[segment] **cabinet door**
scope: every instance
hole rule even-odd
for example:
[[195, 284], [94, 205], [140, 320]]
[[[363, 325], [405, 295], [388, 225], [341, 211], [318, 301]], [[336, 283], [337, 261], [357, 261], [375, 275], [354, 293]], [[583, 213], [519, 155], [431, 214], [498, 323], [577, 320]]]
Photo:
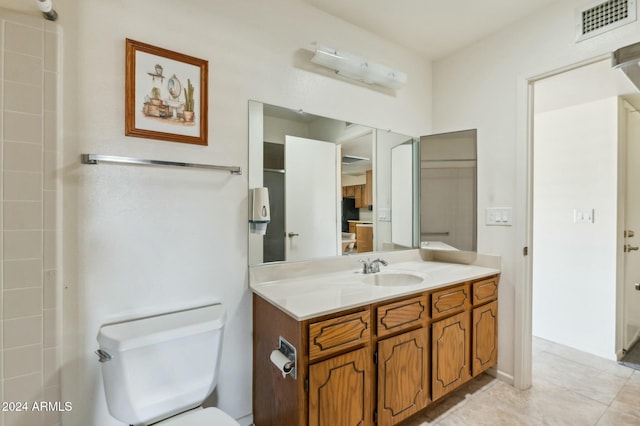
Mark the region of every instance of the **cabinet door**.
[[472, 373], [474, 377], [488, 368], [496, 364], [498, 351], [497, 344], [498, 340], [497, 333], [497, 311], [498, 309], [497, 300], [488, 304], [478, 307], [473, 310], [472, 334]]
[[363, 203], [362, 185], [358, 185], [354, 186], [355, 206], [357, 208], [361, 208], [366, 207]]
[[356, 226], [356, 233], [357, 249], [358, 253], [367, 252], [373, 251], [373, 226]]
[[378, 343], [378, 426], [389, 426], [395, 424], [419, 411], [429, 404], [429, 349], [428, 328], [422, 328], [383, 340]]
[[372, 424], [371, 381], [371, 365], [370, 352], [366, 347], [358, 350], [314, 364], [309, 367], [309, 426], [367, 426]]
[[469, 312], [463, 312], [449, 318], [432, 323], [432, 400], [436, 400], [469, 380], [470, 376], [470, 352]]

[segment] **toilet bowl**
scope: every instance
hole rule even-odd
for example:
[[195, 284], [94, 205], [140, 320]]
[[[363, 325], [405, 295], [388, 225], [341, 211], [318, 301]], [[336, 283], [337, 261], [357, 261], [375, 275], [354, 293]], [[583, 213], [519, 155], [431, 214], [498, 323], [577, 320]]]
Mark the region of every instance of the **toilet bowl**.
[[130, 425], [146, 425], [151, 424], [177, 426], [215, 425], [220, 426], [235, 426], [240, 425], [232, 417], [215, 407], [198, 408], [214, 389], [217, 383], [226, 313], [221, 303], [193, 309], [105, 325], [100, 328], [97, 338], [99, 345], [98, 353], [109, 414], [118, 420]]

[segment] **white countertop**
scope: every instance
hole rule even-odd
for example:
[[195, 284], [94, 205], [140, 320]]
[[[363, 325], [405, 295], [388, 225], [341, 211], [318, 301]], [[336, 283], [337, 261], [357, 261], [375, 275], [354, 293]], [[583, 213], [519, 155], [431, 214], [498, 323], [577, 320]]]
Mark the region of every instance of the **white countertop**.
[[[411, 274], [423, 278], [421, 283], [409, 285], [379, 286], [366, 283], [362, 281], [373, 274], [364, 274], [356, 261], [363, 256], [350, 256], [354, 267], [320, 274], [312, 264], [309, 275], [302, 273], [304, 265], [292, 263], [292, 278], [286, 278], [286, 264], [279, 265], [281, 279], [267, 280], [251, 280], [251, 290], [296, 319], [303, 320], [355, 307], [480, 278], [500, 273], [498, 268], [473, 264], [465, 264], [415, 259], [396, 261], [390, 259], [387, 267], [381, 265], [381, 271], [378, 275], [397, 273]], [[501, 263], [498, 256], [483, 256], [498, 259], [487, 263], [494, 265]], [[377, 253], [382, 258], [393, 257], [391, 254]], [[342, 264], [347, 264], [341, 259]]]

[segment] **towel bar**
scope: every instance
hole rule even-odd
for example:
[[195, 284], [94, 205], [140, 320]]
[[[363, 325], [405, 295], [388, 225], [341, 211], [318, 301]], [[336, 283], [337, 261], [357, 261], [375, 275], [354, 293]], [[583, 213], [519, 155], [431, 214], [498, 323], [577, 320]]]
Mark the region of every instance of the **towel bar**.
[[242, 175], [242, 171], [240, 167], [234, 166], [224, 166], [203, 164], [191, 163], [177, 162], [157, 160], [142, 159], [129, 157], [116, 156], [92, 154], [81, 154], [81, 160], [82, 164], [96, 164], [103, 162], [126, 164], [135, 164], [157, 166], [184, 167], [189, 168], [198, 168], [229, 171], [232, 174]]

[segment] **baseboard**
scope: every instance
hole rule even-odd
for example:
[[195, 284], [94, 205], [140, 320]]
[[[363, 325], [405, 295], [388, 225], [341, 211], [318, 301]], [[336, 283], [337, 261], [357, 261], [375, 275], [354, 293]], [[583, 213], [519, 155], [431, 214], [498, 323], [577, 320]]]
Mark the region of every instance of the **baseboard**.
[[247, 415], [237, 419], [235, 420], [242, 426], [249, 426], [253, 425], [253, 418], [252, 414], [249, 414]]
[[512, 386], [514, 385], [514, 379], [513, 375], [508, 374], [500, 370], [497, 370], [495, 377], [499, 380], [508, 384]]

